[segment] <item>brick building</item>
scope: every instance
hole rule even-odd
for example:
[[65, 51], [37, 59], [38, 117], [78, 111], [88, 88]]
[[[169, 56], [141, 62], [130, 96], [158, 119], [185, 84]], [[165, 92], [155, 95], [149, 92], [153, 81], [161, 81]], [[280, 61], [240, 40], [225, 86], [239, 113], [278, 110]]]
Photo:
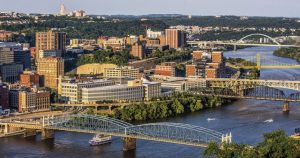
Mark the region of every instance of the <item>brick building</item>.
[[138, 43], [138, 42], [133, 45], [132, 46], [130, 54], [135, 57], [138, 57], [139, 59], [143, 59], [145, 55], [145, 49], [143, 45]]
[[176, 76], [176, 63], [174, 62], [166, 62], [159, 65], [156, 65], [155, 72], [156, 75], [169, 76]]
[[40, 77], [36, 72], [28, 71], [24, 71], [20, 76], [20, 84], [23, 86], [27, 87], [31, 87], [35, 86], [39, 87], [39, 77]]

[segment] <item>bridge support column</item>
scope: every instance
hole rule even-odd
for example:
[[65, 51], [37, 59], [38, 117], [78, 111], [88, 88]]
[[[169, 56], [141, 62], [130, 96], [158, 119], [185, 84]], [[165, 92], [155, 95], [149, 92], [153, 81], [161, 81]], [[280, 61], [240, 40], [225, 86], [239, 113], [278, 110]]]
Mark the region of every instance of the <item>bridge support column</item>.
[[32, 129], [26, 129], [24, 132], [24, 138], [34, 136], [36, 136], [36, 130]]
[[289, 112], [290, 108], [289, 110], [289, 102], [285, 101], [283, 105], [283, 110], [282, 108], [283, 112]]
[[234, 45], [234, 50], [236, 53], [237, 49], [237, 45]]
[[53, 139], [54, 137], [54, 130], [46, 129], [42, 129], [41, 132], [41, 139], [44, 140], [49, 139]]
[[123, 140], [123, 151], [135, 150], [136, 148], [136, 139], [135, 138], [131, 138], [126, 137], [122, 138]]

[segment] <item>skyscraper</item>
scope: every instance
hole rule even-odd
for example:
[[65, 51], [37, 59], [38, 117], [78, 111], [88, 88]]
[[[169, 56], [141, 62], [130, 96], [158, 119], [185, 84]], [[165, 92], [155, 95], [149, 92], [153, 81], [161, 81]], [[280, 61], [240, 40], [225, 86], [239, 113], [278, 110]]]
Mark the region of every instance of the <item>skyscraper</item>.
[[45, 32], [37, 32], [36, 35], [36, 58], [39, 59], [40, 57], [38, 52], [40, 52], [40, 50], [50, 50], [61, 51], [63, 56], [64, 51], [65, 53], [66, 39], [66, 33], [60, 32], [54, 32], [50, 30], [51, 31]]
[[62, 16], [66, 15], [66, 9], [64, 5], [65, 4], [61, 4], [60, 9], [60, 15]]
[[171, 48], [177, 49], [180, 48], [184, 46], [186, 42], [186, 33], [183, 32], [183, 31], [176, 29], [166, 29], [165, 32], [166, 44], [169, 45], [170, 49]]

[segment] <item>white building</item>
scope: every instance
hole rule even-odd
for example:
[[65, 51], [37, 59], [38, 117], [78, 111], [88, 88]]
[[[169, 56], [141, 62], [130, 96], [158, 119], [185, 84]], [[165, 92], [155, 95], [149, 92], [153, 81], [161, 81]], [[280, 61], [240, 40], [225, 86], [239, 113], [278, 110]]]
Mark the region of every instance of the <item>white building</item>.
[[152, 31], [151, 29], [147, 29], [146, 34], [147, 34], [147, 38], [158, 38], [158, 37], [163, 35], [163, 32], [161, 31]]
[[85, 88], [96, 88], [114, 85], [115, 83], [114, 81], [108, 80], [96, 80], [86, 81], [82, 81], [66, 80], [59, 84], [60, 90], [59, 90], [61, 94], [60, 100], [64, 102], [73, 103], [81, 103], [82, 101], [82, 89]]
[[144, 87], [142, 86], [138, 86], [118, 85], [114, 85], [112, 86], [101, 87], [91, 88], [83, 88], [82, 91], [82, 102], [85, 103], [95, 103], [98, 101], [142, 101], [144, 98]]
[[161, 96], [161, 83], [157, 82], [151, 82], [144, 79], [143, 82], [144, 89], [145, 93], [144, 100], [148, 101], [154, 98], [157, 98]]

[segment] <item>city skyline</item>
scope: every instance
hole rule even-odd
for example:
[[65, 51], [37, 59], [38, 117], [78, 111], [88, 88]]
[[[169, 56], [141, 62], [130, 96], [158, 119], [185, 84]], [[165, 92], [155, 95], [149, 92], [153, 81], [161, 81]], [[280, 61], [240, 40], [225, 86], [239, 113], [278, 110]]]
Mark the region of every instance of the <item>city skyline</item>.
[[51, 0], [39, 1], [34, 0], [20, 1], [16, 0], [8, 1], [0, 0], [1, 5], [0, 7], [0, 11], [4, 12], [11, 11], [26, 13], [58, 14], [61, 4], [65, 5], [68, 12], [75, 10], [85, 10], [89, 15], [93, 14], [98, 15], [119, 15], [117, 14], [131, 15], [166, 14], [203, 15], [225, 15], [248, 16], [267, 16], [274, 17], [278, 16], [283, 17], [299, 17], [298, 8], [300, 7], [299, 3], [295, 0], [282, 1], [276, 0], [267, 0], [263, 1], [255, 0], [250, 1], [242, 0], [229, 0], [225, 2], [218, 0], [203, 1], [193, 0], [176, 0], [175, 4], [173, 0], [164, 0], [163, 2], [159, 0], [153, 0], [148, 2], [137, 0], [132, 0], [128, 1], [120, 0], [102, 1], [90, 0], [89, 3], [84, 3], [79, 0], [67, 0], [49, 1]]

